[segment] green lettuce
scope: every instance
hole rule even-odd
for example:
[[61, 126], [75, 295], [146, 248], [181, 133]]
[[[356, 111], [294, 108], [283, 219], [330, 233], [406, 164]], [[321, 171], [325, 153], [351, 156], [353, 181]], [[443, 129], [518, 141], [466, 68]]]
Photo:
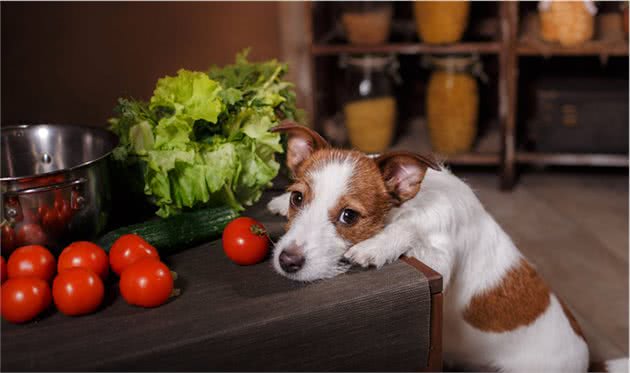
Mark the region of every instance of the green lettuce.
[[167, 76], [158, 80], [153, 95], [148, 102], [121, 98], [115, 110], [116, 116], [110, 120], [110, 130], [119, 136], [120, 142], [112, 155], [120, 165], [127, 165], [143, 172], [134, 176], [142, 180], [144, 194], [157, 208], [156, 214], [165, 217], [190, 209], [208, 206], [225, 205], [241, 210], [257, 201], [279, 171], [280, 166], [275, 155], [283, 152], [279, 135], [267, 131], [284, 119], [300, 120], [301, 112], [297, 110], [292, 84], [281, 79], [287, 73], [287, 66], [274, 60], [254, 64], [247, 60], [247, 50], [238, 55], [234, 64], [223, 67], [213, 66], [207, 73], [180, 69], [175, 76]]

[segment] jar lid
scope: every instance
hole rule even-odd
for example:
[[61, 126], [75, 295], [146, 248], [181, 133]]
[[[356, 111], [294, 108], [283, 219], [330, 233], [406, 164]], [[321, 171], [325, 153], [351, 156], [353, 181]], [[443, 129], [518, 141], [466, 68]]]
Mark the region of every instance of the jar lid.
[[451, 55], [441, 56], [424, 55], [422, 59], [422, 66], [426, 68], [432, 67], [449, 71], [462, 72], [468, 72], [481, 79], [482, 82], [487, 82], [487, 77], [483, 70], [483, 66], [479, 56], [475, 54], [455, 54]]
[[356, 56], [352, 56], [342, 55], [340, 62], [341, 67], [349, 66], [360, 67], [366, 69], [375, 69], [380, 70], [385, 69], [388, 65], [395, 64], [397, 60], [395, 55], [380, 56], [367, 54], [367, 55]]
[[452, 69], [457, 70], [464, 70], [468, 68], [474, 64], [479, 62], [479, 58], [477, 55], [463, 54], [458, 54], [454, 55], [438, 56], [428, 55], [424, 56], [423, 61], [423, 65], [428, 66], [432, 66], [440, 68]]

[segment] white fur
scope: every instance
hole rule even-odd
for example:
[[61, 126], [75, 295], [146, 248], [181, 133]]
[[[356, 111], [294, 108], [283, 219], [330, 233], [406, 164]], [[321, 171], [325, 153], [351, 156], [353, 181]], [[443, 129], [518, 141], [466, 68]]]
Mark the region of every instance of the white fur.
[[[306, 175], [312, 188], [313, 200], [302, 207], [294, 218], [291, 227], [275, 246], [273, 261], [274, 268], [280, 273], [294, 280], [308, 281], [332, 277], [347, 270], [349, 266], [339, 262], [343, 254], [351, 245], [339, 236], [329, 216], [329, 212], [346, 192], [354, 167], [353, 160], [346, 158], [336, 159]], [[302, 268], [294, 273], [285, 273], [279, 265], [279, 256], [282, 251], [294, 244], [298, 246], [303, 250], [305, 262]], [[269, 206], [281, 212], [288, 211], [289, 197], [284, 195], [270, 201]], [[277, 207], [285, 202], [285, 208]]]
[[287, 216], [290, 202], [290, 193], [286, 193], [274, 198], [267, 204], [267, 209], [274, 214], [283, 216]]
[[[497, 285], [509, 269], [518, 264], [522, 255], [508, 236], [484, 208], [471, 189], [461, 180], [445, 169], [440, 172], [429, 169], [416, 196], [390, 212], [386, 226], [380, 233], [347, 249], [346, 245], [328, 221], [327, 211], [346, 190], [352, 167], [347, 164], [334, 164], [311, 176], [316, 184], [315, 201], [295, 218], [290, 229], [279, 243], [280, 247], [289, 241], [297, 240], [307, 248], [307, 268], [287, 277], [300, 280], [311, 280], [333, 276], [346, 268], [338, 266], [338, 256], [342, 255], [352, 262], [364, 266], [373, 265], [377, 267], [396, 260], [403, 254], [415, 257], [442, 274], [445, 291], [444, 314], [444, 359], [469, 367], [490, 368], [513, 372], [572, 371], [586, 371], [588, 366], [588, 349], [584, 340], [575, 334], [555, 295], [551, 296], [550, 307], [531, 324], [503, 333], [485, 332], [470, 326], [461, 315], [473, 296]], [[282, 195], [269, 204], [275, 212], [284, 212], [283, 203], [288, 210], [288, 196]], [[277, 261], [280, 250], [276, 250], [274, 264], [281, 274]]]

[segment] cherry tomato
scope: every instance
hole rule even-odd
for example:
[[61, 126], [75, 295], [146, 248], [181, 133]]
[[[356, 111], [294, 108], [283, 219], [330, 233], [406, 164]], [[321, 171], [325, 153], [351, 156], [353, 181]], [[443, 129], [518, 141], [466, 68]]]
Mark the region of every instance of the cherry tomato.
[[155, 258], [148, 257], [137, 261], [126, 268], [123, 272], [120, 279], [120, 291], [122, 296], [129, 304], [144, 307], [156, 307], [166, 302], [173, 291], [173, 278], [171, 273], [167, 266]]
[[60, 221], [64, 225], [68, 223], [72, 217], [73, 213], [69, 202], [65, 199], [55, 199], [54, 204], [54, 209], [58, 212]]
[[264, 226], [252, 218], [246, 217], [240, 217], [230, 222], [223, 231], [222, 241], [225, 254], [234, 262], [241, 265], [250, 265], [255, 264], [263, 260], [269, 254], [269, 241]]
[[6, 320], [13, 323], [22, 323], [31, 320], [51, 305], [51, 293], [49, 285], [44, 281], [35, 277], [21, 277], [19, 278], [12, 278], [8, 280], [2, 285], [1, 292], [1, 309], [2, 317]]
[[7, 278], [7, 273], [6, 262], [4, 258], [5, 257], [0, 256], [0, 283], [4, 283]]
[[16, 234], [16, 244], [19, 245], [29, 245], [27, 244], [40, 245], [46, 243], [46, 235], [40, 225], [36, 223], [22, 223], [17, 227]]
[[80, 242], [75, 242], [65, 248], [61, 253], [58, 259], [57, 268], [59, 273], [69, 268], [80, 267], [89, 269], [96, 273], [102, 280], [106, 279], [109, 273], [109, 264], [108, 257], [105, 251], [97, 245], [93, 243], [85, 241], [78, 241]]
[[52, 292], [54, 302], [59, 311], [69, 316], [75, 316], [87, 314], [95, 311], [102, 303], [104, 296], [104, 286], [102, 281], [98, 275], [92, 271], [86, 268], [74, 267], [65, 270], [57, 275], [53, 283]]
[[23, 211], [23, 222], [26, 223], [30, 223], [39, 224], [40, 220], [40, 216], [38, 212], [35, 208], [24, 208]]
[[8, 255], [12, 252], [15, 247], [16, 243], [16, 238], [14, 229], [8, 224], [4, 224], [2, 227], [1, 238], [1, 250], [4, 255]]
[[52, 208], [47, 208], [45, 205], [44, 208], [41, 208], [42, 212], [42, 225], [46, 233], [51, 235], [55, 237], [59, 236], [64, 230], [65, 224], [60, 213], [56, 209]]
[[126, 234], [118, 238], [113, 244], [109, 253], [109, 258], [111, 269], [120, 276], [124, 269], [138, 260], [145, 257], [153, 257], [159, 260], [159, 255], [156, 249], [141, 237], [135, 234]]
[[48, 282], [54, 277], [56, 265], [55, 259], [51, 253], [43, 246], [35, 245], [30, 245], [21, 247], [15, 250], [8, 259], [7, 268], [9, 278], [24, 277], [36, 277]]

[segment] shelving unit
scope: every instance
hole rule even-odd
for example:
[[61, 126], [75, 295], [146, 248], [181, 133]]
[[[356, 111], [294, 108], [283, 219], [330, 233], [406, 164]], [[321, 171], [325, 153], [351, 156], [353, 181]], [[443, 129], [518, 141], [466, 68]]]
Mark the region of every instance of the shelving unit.
[[468, 53], [491, 54], [499, 53], [500, 49], [500, 43], [496, 42], [464, 42], [450, 45], [433, 45], [421, 43], [404, 43], [373, 45], [339, 44], [314, 44], [311, 48], [311, 53], [316, 56], [331, 55], [336, 55], [346, 53], [388, 53], [407, 54], [411, 55], [427, 53], [434, 54]]
[[[418, 42], [416, 38], [394, 37], [390, 43], [375, 45], [364, 45], [348, 44], [338, 37], [339, 29], [329, 11], [314, 8], [327, 5], [310, 2], [306, 5], [308, 53], [310, 58], [312, 92], [310, 105], [314, 127], [321, 131], [325, 120], [334, 114], [335, 105], [332, 101], [339, 79], [322, 79], [323, 76], [339, 73], [335, 69], [335, 62], [340, 55], [370, 53], [397, 54], [404, 58], [425, 54], [475, 53], [481, 55], [495, 65], [492, 76], [496, 97], [496, 111], [478, 140], [473, 150], [469, 153], [445, 158], [446, 163], [453, 165], [486, 166], [498, 167], [500, 175], [500, 186], [504, 189], [513, 188], [516, 178], [517, 166], [531, 164], [542, 165], [628, 167], [628, 158], [627, 154], [576, 154], [536, 152], [519, 148], [517, 141], [517, 121], [519, 89], [518, 84], [520, 58], [533, 56], [541, 58], [556, 56], [599, 56], [604, 63], [609, 57], [628, 56], [628, 42], [623, 34], [611, 34], [598, 27], [596, 39], [575, 47], [564, 47], [542, 41], [538, 35], [537, 16], [529, 12], [519, 15], [520, 2], [499, 2], [489, 5], [495, 7], [493, 19], [478, 20], [485, 32], [485, 36], [465, 39], [461, 42], [447, 45], [434, 45]], [[392, 145], [392, 149], [403, 149], [421, 152], [430, 150], [422, 119], [416, 118], [405, 122], [406, 132]], [[412, 21], [394, 21], [392, 29], [414, 31]], [[481, 3], [474, 3], [473, 9]], [[471, 19], [476, 15], [472, 12]]]

